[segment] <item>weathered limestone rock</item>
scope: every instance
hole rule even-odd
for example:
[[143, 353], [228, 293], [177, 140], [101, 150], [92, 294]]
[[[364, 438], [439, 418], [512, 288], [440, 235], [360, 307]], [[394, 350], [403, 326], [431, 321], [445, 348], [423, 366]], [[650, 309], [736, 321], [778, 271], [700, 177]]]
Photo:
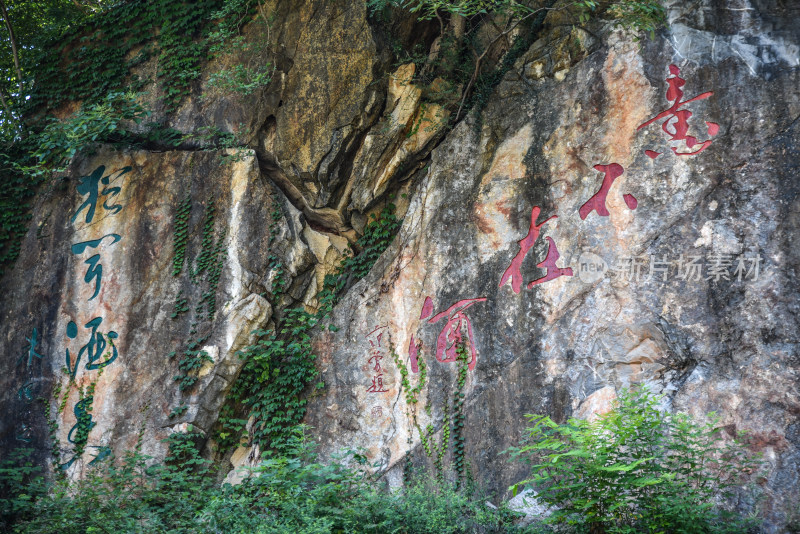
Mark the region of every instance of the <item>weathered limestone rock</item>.
[[[419, 430], [430, 424], [441, 430], [455, 391], [456, 364], [436, 348], [441, 335], [461, 333], [476, 350], [476, 363], [466, 379], [466, 457], [475, 478], [499, 493], [526, 476], [524, 465], [509, 464], [500, 452], [519, 441], [527, 413], [547, 413], [557, 420], [606, 412], [619, 389], [642, 383], [667, 396], [667, 407], [699, 416], [718, 411], [727, 433], [747, 429], [749, 446], [769, 461], [762, 512], [767, 532], [781, 532], [792, 506], [800, 499], [797, 383], [800, 364], [797, 340], [799, 255], [790, 243], [797, 230], [800, 203], [796, 181], [800, 108], [799, 31], [757, 8], [722, 16], [708, 6], [696, 9], [674, 4], [671, 31], [640, 47], [616, 31], [601, 32], [602, 42], [587, 44], [583, 52], [552, 51], [538, 68], [536, 46], [508, 73], [481, 114], [458, 125], [433, 152], [430, 166], [413, 195], [401, 232], [367, 278], [356, 284], [334, 312], [335, 332], [319, 333], [317, 344], [326, 393], [311, 404], [308, 417], [325, 451], [363, 446], [392, 483], [399, 483], [406, 453], [425, 461]], [[671, 138], [657, 123], [638, 128], [672, 104], [666, 99], [667, 77], [684, 77], [685, 100], [711, 90], [713, 94], [685, 105], [694, 142]], [[407, 404], [391, 348], [409, 370], [413, 365], [412, 336], [428, 366], [428, 380], [415, 407]], [[528, 231], [533, 207], [540, 206], [541, 235], [521, 261], [520, 292], [501, 282]], [[581, 209], [599, 190], [605, 174], [592, 167], [614, 163], [623, 168], [598, 210], [582, 214]], [[374, 366], [373, 329], [384, 326], [378, 371]], [[560, 276], [528, 288], [526, 284], [558, 269], [572, 268], [572, 276]], [[556, 247], [560, 256], [548, 270], [536, 268]], [[460, 302], [463, 314], [452, 308], [438, 323], [430, 318]], [[420, 374], [409, 373], [412, 387]]]
[[594, 420], [600, 415], [607, 413], [613, 409], [614, 403], [617, 397], [616, 390], [612, 385], [601, 387], [583, 400], [575, 411], [574, 416], [581, 419]]
[[523, 490], [517, 495], [510, 499], [507, 504], [509, 508], [526, 515], [517, 523], [521, 526], [526, 526], [541, 521], [542, 517], [546, 517], [550, 512], [545, 505], [540, 504], [536, 498], [536, 492], [532, 490]]
[[303, 228], [303, 235], [316, 260], [313, 283], [309, 284], [303, 302], [312, 308], [318, 308], [317, 296], [324, 286], [324, 280], [326, 275], [335, 273], [344, 258], [349, 252], [349, 243], [346, 238], [332, 234], [317, 232], [308, 225]]
[[442, 133], [450, 114], [438, 104], [422, 102], [422, 89], [412, 83], [416, 65], [410, 63], [399, 67], [390, 77], [385, 116], [367, 135], [353, 162], [353, 175], [351, 208], [363, 212], [385, 192], [390, 179], [397, 175], [402, 179], [416, 169], [415, 164], [428, 153], [423, 149]]
[[[671, 29], [640, 45], [611, 27], [548, 31], [520, 56], [482, 108], [445, 134], [446, 111], [425, 100], [411, 64], [395, 66], [367, 18], [363, 2], [271, 2], [274, 75], [269, 87], [248, 98], [208, 94], [208, 77], [226, 58], [204, 70], [196, 92], [168, 122], [186, 133], [208, 125], [235, 132], [256, 151], [237, 162], [224, 162], [221, 153], [193, 151], [119, 153], [106, 150], [77, 162], [69, 175], [40, 197], [16, 268], [1, 281], [0, 406], [0, 447], [30, 443], [47, 457], [47, 417], [35, 398], [66, 403], [54, 416], [65, 465], [75, 447], [77, 417], [86, 421], [87, 391], [92, 386], [91, 429], [84, 456], [66, 467], [78, 477], [93, 458], [133, 448], [142, 429], [145, 454], [164, 456], [163, 438], [175, 429], [210, 430], [241, 363], [235, 352], [251, 342], [253, 329], [271, 327], [289, 305], [316, 306], [315, 295], [368, 219], [395, 191], [403, 228], [368, 276], [350, 288], [329, 319], [339, 330], [323, 329], [313, 339], [325, 388], [311, 400], [307, 417], [325, 454], [362, 446], [392, 486], [400, 484], [407, 453], [415, 464], [429, 461], [420, 433], [433, 426], [426, 443], [439, 443], [446, 420], [452, 421], [458, 369], [449, 343], [459, 335], [469, 343], [465, 399], [465, 459], [478, 484], [500, 495], [528, 473], [499, 453], [519, 442], [528, 413], [591, 418], [609, 410], [620, 389], [641, 383], [664, 395], [666, 408], [702, 416], [716, 410], [726, 435], [748, 430], [748, 446], [769, 461], [761, 510], [767, 532], [781, 532], [800, 496], [799, 301], [800, 248], [792, 244], [800, 226], [797, 174], [800, 107], [800, 34], [797, 7], [766, 0], [731, 8], [718, 2], [670, 3]], [[688, 100], [688, 132], [651, 120], [672, 105], [677, 87]], [[233, 467], [256, 465], [260, 450], [242, 445], [229, 458]], [[98, 203], [88, 218], [89, 178], [101, 166]], [[414, 399], [401, 390], [403, 365], [413, 388], [420, 380], [423, 361], [427, 380]], [[174, 277], [175, 236], [188, 235], [181, 271]], [[68, 349], [75, 375], [71, 386], [63, 373]], [[542, 514], [541, 506], [517, 500], [516, 505]], [[247, 38], [268, 38], [250, 26]], [[452, 441], [443, 459], [452, 462]], [[286, 284], [278, 300], [272, 289]]]
[[257, 444], [250, 446], [238, 446], [231, 456], [230, 461], [232, 467], [226, 476], [225, 482], [231, 484], [238, 484], [250, 474], [250, 470], [256, 467], [261, 460], [261, 451]]
[[[187, 134], [219, 131], [235, 134], [238, 141], [257, 149], [265, 173], [279, 184], [290, 200], [316, 224], [340, 232], [349, 230], [349, 215], [345, 211], [349, 203], [354, 155], [359, 151], [367, 132], [377, 121], [386, 97], [386, 83], [382, 78], [390, 58], [385, 46], [379, 47], [367, 18], [367, 5], [362, 2], [315, 0], [292, 2], [269, 0], [262, 4], [262, 11], [269, 15], [269, 25], [258, 19], [244, 27], [244, 36], [250, 47], [221, 55], [204, 67], [196, 87], [175, 113], [167, 114], [163, 106], [164, 95], [155, 83], [150, 87], [144, 103], [155, 112], [152, 118]], [[237, 64], [244, 64], [255, 68], [268, 67], [272, 72], [270, 84], [250, 94], [227, 94], [211, 86], [214, 74]], [[155, 80], [158, 67], [155, 58], [144, 65], [138, 75], [145, 79]], [[435, 105], [419, 122], [426, 122], [425, 131], [433, 131]], [[413, 31], [405, 29], [403, 39], [413, 38]], [[204, 142], [199, 139], [188, 143], [200, 147]]]
[[[235, 353], [253, 340], [251, 331], [267, 323], [273, 311], [265, 296], [268, 273], [269, 233], [263, 230], [271, 207], [270, 189], [261, 179], [253, 153], [226, 164], [218, 152], [124, 153], [105, 150], [81, 162], [50, 193], [39, 198], [34, 220], [15, 270], [3, 280], [2, 314], [4, 327], [0, 343], [3, 371], [2, 406], [15, 417], [1, 419], [0, 430], [4, 447], [28, 443], [46, 451], [46, 411], [35, 399], [56, 396], [62, 410], [48, 413], [56, 423], [64, 470], [77, 477], [94, 458], [133, 449], [141, 430], [144, 453], [162, 457], [166, 447], [161, 441], [175, 426], [188, 423], [205, 432], [215, 422], [225, 394], [243, 362]], [[78, 429], [76, 419], [90, 412], [90, 428], [85, 455], [72, 461]], [[204, 352], [194, 369], [180, 369], [179, 362], [192, 350]], [[182, 391], [176, 376], [196, 381]], [[183, 253], [175, 242], [184, 235]], [[181, 229], [181, 213], [186, 221]]]

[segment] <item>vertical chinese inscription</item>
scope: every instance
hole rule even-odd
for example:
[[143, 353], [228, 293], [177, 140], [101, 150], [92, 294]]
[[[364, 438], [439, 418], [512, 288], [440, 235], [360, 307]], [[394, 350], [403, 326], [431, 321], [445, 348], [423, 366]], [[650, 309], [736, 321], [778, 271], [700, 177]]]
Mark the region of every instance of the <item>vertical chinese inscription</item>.
[[46, 356], [39, 352], [39, 331], [34, 327], [30, 336], [25, 338], [27, 345], [22, 351], [16, 362], [17, 367], [24, 366], [23, 372], [25, 375], [25, 381], [18, 389], [15, 396], [20, 403], [25, 413], [25, 415], [18, 418], [18, 422], [15, 430], [15, 439], [24, 443], [30, 443], [33, 438], [33, 431], [29, 421], [30, 406], [35, 399], [38, 388], [38, 380], [33, 378], [33, 375], [36, 370], [34, 363], [43, 361]]
[[388, 325], [377, 325], [365, 336], [369, 344], [369, 351], [368, 367], [372, 375], [372, 380], [371, 385], [367, 388], [367, 392], [372, 393], [383, 393], [388, 392], [383, 383], [383, 371], [381, 362], [384, 357], [382, 353], [383, 349], [382, 341], [384, 336], [388, 330]]
[[[79, 178], [76, 190], [81, 197], [81, 203], [70, 218], [70, 223], [77, 225], [76, 232], [87, 230], [97, 221], [96, 215], [102, 211], [104, 218], [116, 216], [124, 208], [116, 200], [122, 189], [122, 183], [117, 181], [131, 171], [131, 167], [124, 167], [107, 174], [105, 166], [99, 166], [90, 175]], [[66, 326], [66, 336], [70, 341], [79, 339], [78, 323], [82, 323], [86, 333], [80, 337], [86, 340], [73, 356], [69, 347], [65, 349], [65, 364], [72, 384], [85, 358], [85, 371], [99, 371], [116, 361], [119, 355], [114, 341], [119, 337], [116, 331], [101, 329], [104, 318], [95, 312], [89, 315], [90, 319], [78, 321], [71, 319]], [[73, 255], [80, 256], [91, 250], [91, 255], [82, 262], [88, 266], [82, 280], [90, 286], [92, 292], [87, 301], [93, 301], [101, 292], [104, 272], [100, 253], [122, 240], [122, 236], [116, 233], [110, 233], [97, 238], [78, 241], [71, 245], [70, 250]], [[81, 397], [73, 407], [75, 423], [67, 435], [67, 440], [72, 446], [73, 456], [59, 467], [65, 470], [81, 457], [86, 448], [90, 432], [96, 425], [91, 414], [94, 386], [98, 378], [94, 378], [86, 390], [92, 392], [84, 396], [81, 388]], [[111, 455], [110, 448], [102, 445], [90, 445], [98, 452], [88, 465], [92, 465]]]

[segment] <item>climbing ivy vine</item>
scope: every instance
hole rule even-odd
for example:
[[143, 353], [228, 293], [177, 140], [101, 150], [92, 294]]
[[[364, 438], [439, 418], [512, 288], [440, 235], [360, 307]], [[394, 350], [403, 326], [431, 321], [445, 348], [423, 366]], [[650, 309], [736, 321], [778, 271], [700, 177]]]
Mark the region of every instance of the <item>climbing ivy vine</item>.
[[88, 442], [89, 434], [96, 424], [93, 421], [91, 413], [94, 399], [94, 393], [96, 385], [96, 379], [87, 386], [85, 392], [82, 386], [79, 389], [79, 395], [78, 404], [84, 407], [80, 410], [76, 410], [76, 423], [73, 436], [74, 447], [73, 452], [78, 457], [82, 456]]
[[466, 467], [464, 452], [465, 439], [464, 432], [464, 422], [465, 416], [464, 407], [465, 395], [464, 390], [466, 382], [470, 357], [466, 343], [462, 343], [457, 346], [457, 362], [458, 366], [456, 384], [453, 395], [453, 463], [458, 476], [456, 484], [460, 484], [464, 476]]
[[171, 1], [167, 0], [133, 0], [122, 3], [89, 19], [87, 24], [69, 28], [60, 35], [57, 41], [41, 48], [33, 93], [29, 101], [33, 108], [41, 106], [53, 108], [70, 101], [100, 102], [107, 94], [129, 87], [140, 91], [149, 80], [139, 78], [132, 74], [132, 69], [154, 56], [158, 61], [157, 76], [162, 85], [167, 111], [174, 110], [189, 90], [190, 83], [199, 76], [200, 63], [207, 57], [208, 44], [205, 40], [212, 14], [220, 8], [222, 0]]
[[[432, 459], [439, 480], [443, 481], [446, 473], [444, 458], [446, 451], [452, 446], [451, 460], [456, 476], [456, 487], [460, 486], [466, 477], [468, 484], [470, 475], [465, 457], [464, 421], [465, 417], [464, 407], [465, 395], [464, 391], [468, 374], [470, 355], [466, 342], [457, 344], [456, 351], [457, 374], [451, 400], [443, 406], [442, 425], [437, 443], [435, 426], [430, 422], [423, 430], [418, 420], [418, 397], [426, 381], [427, 370], [421, 346], [418, 350], [417, 358], [419, 369], [419, 378], [416, 386], [412, 387], [409, 378], [407, 367], [391, 345], [391, 355], [401, 374], [401, 388], [406, 398], [409, 427], [417, 430], [424, 454]], [[407, 452], [404, 469], [407, 479], [411, 472], [411, 456]], [[431, 415], [431, 407], [429, 403], [425, 408], [427, 415]], [[410, 447], [414, 441], [410, 433], [407, 440]]]
[[318, 296], [320, 312], [329, 313], [337, 302], [339, 297], [346, 287], [367, 275], [374, 264], [383, 252], [389, 245], [400, 227], [401, 222], [394, 214], [396, 207], [393, 203], [389, 203], [377, 214], [373, 214], [369, 223], [365, 226], [363, 236], [356, 241], [356, 249], [361, 252], [344, 258], [337, 270], [332, 274], [326, 275], [322, 290]]
[[32, 200], [42, 179], [31, 179], [24, 174], [12, 168], [5, 154], [0, 154], [0, 161], [3, 187], [0, 191], [0, 276], [4, 273], [5, 268], [13, 263], [20, 254], [22, 237], [26, 232], [32, 215], [30, 209]]
[[[241, 351], [240, 355], [246, 362], [229, 395], [228, 402], [222, 409], [216, 436], [219, 447], [225, 449], [235, 445], [245, 438], [262, 446], [281, 450], [286, 446], [295, 430], [305, 417], [308, 389], [313, 383], [316, 390], [325, 385], [317, 380], [319, 373], [315, 364], [316, 357], [311, 342], [311, 333], [331, 312], [347, 284], [364, 277], [381, 254], [390, 244], [401, 222], [394, 216], [395, 205], [388, 204], [381, 212], [373, 217], [355, 246], [359, 253], [345, 258], [333, 275], [326, 276], [324, 287], [318, 296], [319, 307], [316, 313], [310, 313], [301, 308], [288, 309], [274, 331], [256, 330], [257, 342]], [[270, 242], [275, 242], [280, 211], [276, 202]], [[254, 420], [249, 436], [241, 436], [248, 420], [236, 414], [245, 414]], [[283, 281], [277, 287], [273, 278], [273, 296], [283, 294]], [[273, 253], [271, 264], [275, 268], [280, 268], [277, 258]], [[335, 330], [330, 324], [328, 329]]]
[[409, 407], [416, 407], [419, 401], [419, 395], [426, 382], [427, 374], [427, 365], [421, 355], [421, 349], [418, 349], [418, 363], [419, 377], [416, 386], [411, 387], [410, 376], [408, 369], [402, 359], [395, 350], [394, 346], [390, 343], [390, 354], [401, 375], [401, 388], [405, 395], [406, 402]]
[[[202, 236], [199, 251], [192, 266], [190, 260], [184, 272], [184, 266], [187, 262], [187, 248], [189, 244], [189, 221], [191, 217], [192, 205], [191, 193], [188, 193], [176, 210], [173, 225], [174, 226], [172, 274], [178, 278], [183, 272], [193, 286], [199, 286], [203, 289], [199, 299], [194, 307], [188, 338], [180, 349], [168, 353], [170, 359], [176, 359], [178, 372], [173, 378], [181, 392], [186, 392], [192, 389], [199, 379], [198, 374], [205, 364], [213, 362], [213, 358], [202, 347], [210, 335], [210, 325], [216, 315], [216, 296], [226, 256], [224, 244], [226, 229], [216, 230], [216, 208], [213, 199], [209, 199], [206, 203], [201, 224]], [[181, 288], [176, 295], [171, 316], [174, 320], [190, 310], [189, 301]], [[170, 418], [182, 415], [188, 407], [182, 403], [170, 412]]]
[[173, 268], [172, 272], [173, 276], [177, 276], [181, 274], [185, 260], [185, 253], [188, 240], [188, 223], [191, 211], [191, 195], [187, 194], [186, 198], [179, 204], [174, 221]]

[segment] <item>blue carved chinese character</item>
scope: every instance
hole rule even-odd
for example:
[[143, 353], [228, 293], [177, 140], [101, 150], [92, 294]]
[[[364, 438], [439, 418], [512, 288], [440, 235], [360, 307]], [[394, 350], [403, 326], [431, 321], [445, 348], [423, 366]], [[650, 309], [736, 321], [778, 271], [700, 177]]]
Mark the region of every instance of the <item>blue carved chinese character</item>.
[[[105, 171], [105, 167], [101, 165], [90, 175], [81, 177], [76, 188], [79, 194], [87, 197], [71, 218], [69, 222], [73, 223], [83, 210], [87, 210], [85, 220], [87, 224], [92, 222], [94, 216], [99, 194], [113, 198], [118, 195], [121, 190], [121, 187], [106, 187], [99, 191], [100, 182], [104, 185], [110, 185], [109, 176], [102, 177]], [[122, 208], [120, 204], [108, 205], [108, 198], [103, 204], [104, 209], [114, 214], [118, 213]], [[131, 167], [125, 167], [120, 170], [118, 177], [130, 172]]]
[[[102, 277], [102, 266], [99, 262], [100, 258], [100, 254], [95, 254], [83, 262], [89, 265], [84, 278], [84, 282], [89, 283], [95, 278], [95, 288], [92, 296], [88, 300], [94, 299], [99, 293]], [[81, 254], [88, 248], [96, 248], [100, 245], [101, 241], [107, 237], [110, 237], [114, 240], [109, 244], [113, 245], [121, 239], [121, 236], [117, 234], [108, 234], [98, 239], [73, 244], [71, 248], [73, 254]]]
[[90, 176], [84, 176], [79, 179], [79, 183], [76, 188], [78, 192], [83, 196], [88, 194], [88, 197], [78, 209], [70, 220], [71, 224], [85, 208], [88, 208], [85, 219], [85, 223], [91, 223], [93, 219], [98, 198], [99, 182], [106, 167], [100, 166]]
[[112, 452], [111, 447], [105, 446], [89, 446], [97, 449], [97, 455], [89, 463], [90, 466], [94, 465], [102, 461], [106, 458], [111, 456]]
[[[93, 401], [93, 396], [88, 396], [78, 401], [75, 405], [73, 411], [76, 419], [76, 423], [70, 430], [67, 437], [68, 441], [81, 447], [85, 446], [89, 434], [96, 424], [93, 420], [90, 412]], [[59, 466], [62, 470], [68, 469], [78, 458], [79, 456], [76, 452], [70, 460]], [[77, 430], [79, 432], [78, 436], [73, 437]], [[78, 443], [75, 438], [81, 442], [82, 443]]]
[[27, 424], [23, 423], [21, 425], [21, 431], [16, 434], [16, 439], [25, 443], [30, 443], [32, 439], [31, 436], [31, 428]]
[[[99, 363], [94, 363], [102, 358], [106, 345], [106, 339], [102, 333], [96, 332], [102, 322], [102, 318], [97, 317], [85, 324], [85, 328], [91, 328], [90, 340], [80, 350], [75, 361], [73, 367], [69, 349], [66, 350], [66, 360], [67, 368], [73, 378], [75, 377], [81, 359], [86, 352], [87, 358], [87, 363], [86, 368], [90, 370], [103, 368], [111, 363], [117, 358], [118, 354], [117, 349], [113, 342], [118, 336], [117, 332], [109, 331], [107, 335], [111, 349], [111, 355], [105, 360]], [[78, 329], [76, 323], [70, 321], [67, 326], [67, 336], [71, 339], [75, 339], [78, 333]]]
[[[105, 187], [101, 192], [102, 195], [110, 197], [114, 197], [118, 195], [121, 190], [121, 187]], [[122, 210], [122, 205], [116, 204], [109, 206], [108, 199], [103, 202], [104, 209], [111, 212], [111, 214], [115, 214]], [[109, 177], [107, 176], [101, 179], [101, 183], [104, 185], [109, 185]], [[131, 167], [126, 167], [121, 170], [119, 177], [131, 170]]]
[[37, 338], [37, 332], [36, 328], [33, 328], [33, 332], [31, 338], [26, 338], [29, 344], [28, 348], [24, 349], [28, 352], [19, 358], [18, 363], [24, 359], [27, 354], [28, 360], [26, 368], [30, 366], [34, 357], [41, 359], [44, 357], [38, 353], [34, 350], [38, 343]]
[[93, 399], [91, 395], [80, 400], [75, 404], [73, 412], [76, 418], [76, 423], [69, 432], [67, 438], [69, 442], [75, 444], [76, 442], [73, 438], [73, 433], [83, 425], [85, 435], [81, 436], [84, 445], [90, 431], [96, 424], [93, 420], [90, 412]]
[[33, 388], [35, 384], [33, 380], [27, 380], [20, 388], [17, 393], [17, 396], [21, 401], [30, 402], [34, 399], [34, 395]]

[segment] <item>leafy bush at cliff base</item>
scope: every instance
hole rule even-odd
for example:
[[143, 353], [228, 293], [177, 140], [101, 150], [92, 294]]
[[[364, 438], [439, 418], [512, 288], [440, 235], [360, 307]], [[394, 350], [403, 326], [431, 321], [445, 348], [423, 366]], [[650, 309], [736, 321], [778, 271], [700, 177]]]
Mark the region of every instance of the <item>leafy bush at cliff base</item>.
[[[214, 487], [210, 462], [200, 457], [194, 443], [198, 435], [191, 433], [174, 433], [167, 439], [169, 450], [165, 463], [153, 463], [151, 458], [141, 453], [141, 438], [134, 450], [126, 453], [122, 459], [109, 458], [96, 467], [91, 467], [85, 478], [72, 483], [58, 470], [55, 474], [55, 481], [46, 481], [40, 476], [31, 478], [30, 466], [24, 473], [25, 462], [14, 467], [6, 463], [0, 471], [0, 488], [14, 490], [0, 498], [0, 527], [5, 527], [4, 532], [31, 534], [172, 533], [196, 532], [196, 517], [219, 487]], [[21, 474], [29, 478], [28, 484], [20, 484]]]
[[735, 488], [742, 488], [743, 481], [758, 469], [759, 463], [738, 440], [724, 440], [719, 434], [719, 419], [712, 413], [708, 422], [701, 423], [684, 414], [669, 414], [659, 409], [660, 398], [643, 388], [622, 391], [613, 410], [594, 421], [571, 419], [565, 424], [556, 424], [548, 416], [528, 415], [531, 422], [523, 447], [508, 449], [513, 456], [531, 464], [531, 478], [512, 487], [513, 492], [524, 486], [537, 492], [537, 500], [554, 508], [548, 523], [572, 526], [576, 532], [607, 533], [671, 532], [692, 533], [741, 533], [756, 525], [754, 518], [744, 518], [718, 504], [733, 497]]
[[208, 461], [200, 458], [192, 443], [197, 435], [176, 433], [170, 436], [170, 453], [165, 464], [153, 464], [152, 459], [140, 453], [141, 445], [118, 462], [108, 461], [90, 470], [87, 477], [69, 487], [63, 479], [45, 487], [41, 477], [23, 485], [23, 477], [30, 474], [25, 466], [0, 468], [0, 484], [9, 483], [16, 490], [12, 496], [0, 500], [0, 527], [22, 534], [179, 533], [279, 533], [283, 534], [330, 533], [395, 533], [434, 534], [470, 532], [523, 532], [512, 525], [516, 515], [503, 507], [497, 508], [486, 505], [486, 497], [458, 492], [449, 484], [439, 484], [421, 475], [401, 491], [389, 491], [366, 472], [364, 456], [350, 452], [328, 464], [319, 463], [303, 427], [297, 427], [287, 445], [287, 455], [265, 455], [263, 460], [240, 485], [213, 485], [213, 470]]

